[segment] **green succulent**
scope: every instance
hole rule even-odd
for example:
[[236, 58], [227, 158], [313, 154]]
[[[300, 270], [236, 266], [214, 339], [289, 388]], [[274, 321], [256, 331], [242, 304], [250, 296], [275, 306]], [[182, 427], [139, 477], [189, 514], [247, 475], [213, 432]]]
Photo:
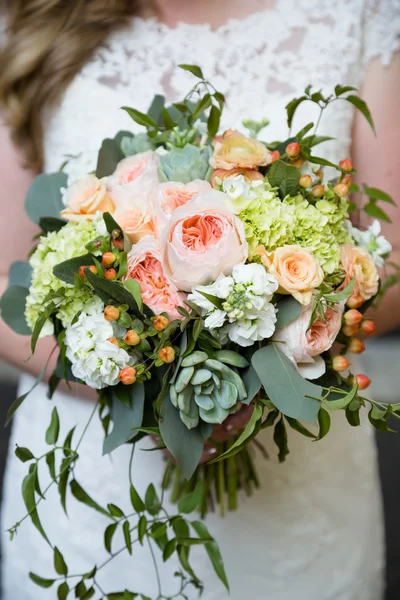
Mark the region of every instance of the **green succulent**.
[[183, 148], [173, 148], [165, 154], [159, 157], [160, 174], [168, 180], [177, 182], [188, 183], [196, 179], [205, 179], [209, 168], [210, 151], [208, 147], [202, 149], [187, 143]]
[[149, 139], [147, 133], [139, 133], [132, 137], [126, 136], [122, 138], [121, 145], [121, 149], [125, 156], [129, 156], [134, 155], [138, 153], [153, 149], [154, 147], [152, 143]]
[[238, 402], [245, 400], [247, 396], [246, 388], [240, 376], [231, 366], [242, 368], [248, 366], [247, 360], [235, 352], [228, 350], [222, 350], [215, 353], [216, 358], [211, 359], [204, 351], [195, 351], [183, 359], [178, 375], [170, 388], [170, 396], [172, 404], [179, 409], [182, 422], [190, 429], [194, 428], [198, 425], [200, 418], [206, 423], [219, 424], [226, 419]]

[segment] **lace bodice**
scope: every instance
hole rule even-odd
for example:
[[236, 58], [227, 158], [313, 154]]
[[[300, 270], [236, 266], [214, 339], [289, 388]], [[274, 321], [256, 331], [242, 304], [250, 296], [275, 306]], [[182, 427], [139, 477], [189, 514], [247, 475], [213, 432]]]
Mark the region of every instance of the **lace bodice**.
[[[400, 15], [400, 0], [275, 0], [274, 6], [242, 19], [233, 19], [213, 32], [209, 25], [189, 25], [181, 22], [173, 29], [152, 19], [133, 18], [128, 26], [116, 32], [86, 65], [67, 91], [59, 108], [49, 116], [45, 145], [47, 170], [57, 170], [65, 154], [97, 149], [103, 138], [114, 134], [119, 129], [135, 129], [135, 125], [119, 107], [127, 104], [141, 110], [147, 109], [155, 93], [164, 94], [170, 102], [179, 99], [193, 84], [192, 76], [176, 67], [181, 63], [198, 64], [214, 85], [226, 95], [227, 105], [222, 125], [240, 127], [241, 121], [250, 116], [255, 119], [268, 118], [272, 121], [266, 133], [271, 140], [284, 136], [287, 131], [284, 107], [291, 98], [301, 93], [308, 84], [329, 91], [338, 83], [361, 86], [366, 65], [373, 57], [380, 56], [384, 64], [388, 64], [392, 53], [399, 47]], [[343, 157], [348, 152], [353, 111], [348, 103], [338, 102], [322, 123], [322, 130], [341, 139], [326, 146], [325, 153], [331, 158]], [[316, 107], [305, 103], [299, 111], [297, 122], [299, 126], [317, 118]]]

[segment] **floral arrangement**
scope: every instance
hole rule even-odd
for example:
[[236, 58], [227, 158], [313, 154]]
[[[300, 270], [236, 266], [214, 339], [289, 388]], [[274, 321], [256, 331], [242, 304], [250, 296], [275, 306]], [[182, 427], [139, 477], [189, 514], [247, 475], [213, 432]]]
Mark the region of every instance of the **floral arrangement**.
[[[203, 588], [190, 563], [190, 546], [203, 544], [221, 581], [228, 587], [220, 550], [201, 520], [189, 521], [184, 515], [199, 510], [205, 516], [211, 499], [218, 504], [222, 513], [237, 506], [239, 490], [249, 494], [259, 485], [253, 462], [253, 442], [261, 429], [272, 427], [280, 462], [289, 454], [286, 431], [289, 427], [317, 442], [329, 433], [330, 412], [341, 409], [352, 427], [360, 424], [359, 411], [368, 405], [371, 425], [387, 431], [389, 415], [400, 420], [400, 405], [386, 406], [360, 395], [371, 382], [365, 374], [350, 374], [348, 353], [362, 353], [365, 343], [355, 335], [374, 333], [375, 325], [364, 313], [397, 276], [381, 282], [378, 272], [390, 255], [391, 245], [381, 236], [379, 219], [389, 220], [380, 204], [394, 201], [381, 190], [353, 183], [354, 167], [347, 157], [337, 165], [314, 155], [314, 147], [331, 138], [319, 136], [312, 122], [283, 142], [260, 142], [259, 135], [268, 122], [243, 121], [248, 134], [233, 130], [218, 133], [225, 98], [207, 82], [198, 66], [180, 65], [197, 77], [197, 83], [184, 100], [167, 107], [163, 98], [157, 96], [147, 114], [125, 107], [134, 121], [146, 128], [142, 134], [122, 132], [102, 143], [95, 172], [86, 172], [83, 157], [69, 160], [58, 173], [39, 175], [30, 189], [26, 203], [27, 214], [43, 229], [28, 263], [14, 263], [10, 273], [10, 285], [1, 300], [2, 318], [18, 333], [30, 335], [33, 354], [40, 336], [54, 336], [59, 363], [49, 382], [50, 399], [61, 380], [82, 382], [99, 393], [91, 418], [98, 413], [105, 431], [103, 451], [106, 455], [125, 443], [135, 447], [135, 442], [149, 434], [164, 453], [166, 465], [163, 491], [172, 485], [172, 499], [179, 504], [176, 516], [167, 515], [152, 483], [142, 499], [128, 477], [133, 514], [128, 516], [116, 505], [100, 506], [73, 476], [81, 439], [74, 444], [74, 429], [61, 444], [58, 440], [60, 423], [56, 405], [46, 432], [49, 451], [38, 459], [29, 448], [17, 447], [16, 455], [30, 466], [22, 487], [27, 515], [49, 544], [36, 507], [44, 498], [39, 481], [39, 462], [46, 461], [53, 485], [58, 486], [62, 507], [66, 508], [67, 492], [111, 520], [104, 534], [105, 547], [113, 559], [113, 537], [117, 530], [123, 530], [126, 551], [131, 553], [134, 540], [142, 545], [145, 538], [159, 547], [165, 561], [177, 554], [181, 565], [176, 597], [184, 597], [187, 585]], [[61, 551], [54, 546], [55, 575], [30, 573], [31, 580], [45, 588], [57, 585], [57, 597], [63, 599], [74, 589], [76, 598], [87, 599], [99, 591], [104, 599], [146, 598], [137, 591], [104, 592], [95, 577], [102, 565], [96, 564], [91, 572], [71, 576]], [[297, 107], [305, 101], [316, 103], [321, 113], [334, 101], [345, 100], [359, 109], [373, 126], [368, 108], [351, 87], [337, 86], [329, 98], [308, 88], [287, 106], [289, 130]], [[376, 221], [365, 232], [351, 224], [350, 213], [358, 214], [360, 207]], [[229, 435], [229, 424], [234, 418], [243, 424], [239, 434]], [[325, 181], [322, 167], [336, 170], [335, 178]], [[9, 421], [27, 395], [15, 401], [9, 412]], [[350, 193], [361, 195], [357, 208], [350, 198]], [[12, 538], [24, 518], [9, 530]], [[339, 344], [335, 356], [330, 351], [335, 340]]]

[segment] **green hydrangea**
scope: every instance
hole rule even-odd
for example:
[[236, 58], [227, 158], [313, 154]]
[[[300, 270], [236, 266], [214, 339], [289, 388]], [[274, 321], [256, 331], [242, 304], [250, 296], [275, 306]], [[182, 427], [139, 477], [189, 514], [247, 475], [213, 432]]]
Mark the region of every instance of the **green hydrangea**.
[[330, 274], [339, 268], [340, 262], [340, 245], [351, 240], [344, 226], [344, 222], [348, 217], [348, 200], [333, 197], [321, 199], [314, 205], [300, 195], [293, 197], [287, 196], [284, 200], [280, 199], [277, 190], [266, 181], [261, 185], [254, 188], [256, 197], [249, 202], [247, 206], [240, 214], [240, 218], [243, 222], [251, 256], [258, 245], [264, 245], [267, 251], [271, 251], [281, 246], [289, 244], [298, 244], [311, 250], [318, 260], [325, 273]]
[[[97, 236], [97, 231], [95, 226], [91, 221], [77, 222], [70, 222], [59, 231], [50, 233], [45, 237], [41, 237], [38, 245], [30, 260], [31, 265], [33, 269], [32, 280], [26, 304], [25, 316], [29, 327], [33, 328], [36, 321], [45, 306], [44, 301], [50, 292], [65, 288], [65, 293], [62, 298], [56, 300], [57, 310], [57, 316], [65, 327], [70, 325], [74, 316], [85, 308], [89, 313], [98, 303], [98, 299], [89, 291], [77, 290], [73, 285], [67, 284], [56, 277], [53, 273], [53, 267], [65, 260], [81, 255], [85, 253], [85, 245]], [[42, 335], [48, 335], [52, 333], [52, 325], [49, 321], [42, 331]]]

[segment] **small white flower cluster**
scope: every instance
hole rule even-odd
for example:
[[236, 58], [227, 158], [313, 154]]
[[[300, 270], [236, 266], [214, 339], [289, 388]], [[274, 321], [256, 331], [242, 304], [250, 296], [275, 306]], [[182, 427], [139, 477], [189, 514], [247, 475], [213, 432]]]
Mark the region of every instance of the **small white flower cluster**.
[[351, 221], [346, 221], [346, 227], [348, 231], [352, 236], [357, 245], [370, 253], [377, 267], [382, 268], [385, 262], [385, 258], [389, 255], [392, 249], [390, 242], [388, 242], [384, 236], [380, 235], [381, 231], [381, 223], [375, 219], [368, 229], [364, 231], [362, 231], [352, 226]]
[[115, 386], [118, 382], [118, 374], [124, 367], [133, 365], [135, 361], [127, 352], [111, 342], [107, 340], [115, 335], [113, 325], [104, 319], [103, 313], [90, 315], [82, 313], [77, 321], [66, 329], [65, 343], [67, 348], [66, 356], [72, 363], [72, 373], [78, 379], [83, 381], [92, 388], [99, 389], [109, 386]]
[[233, 213], [237, 215], [247, 207], [250, 201], [255, 199], [257, 196], [253, 188], [259, 187], [263, 182], [259, 180], [252, 181], [250, 185], [245, 179], [242, 174], [225, 178], [222, 183], [222, 190], [227, 196], [226, 203], [228, 207]]
[[[270, 302], [274, 293], [278, 288], [278, 281], [259, 264], [235, 265], [231, 276], [220, 276], [216, 282], [207, 286], [196, 286], [189, 298], [202, 309], [205, 320], [205, 326], [212, 331], [215, 330], [219, 337], [224, 334], [233, 342], [245, 347], [272, 336], [275, 330], [276, 312], [274, 305]], [[201, 293], [214, 296], [222, 300], [221, 308], [218, 308]]]

